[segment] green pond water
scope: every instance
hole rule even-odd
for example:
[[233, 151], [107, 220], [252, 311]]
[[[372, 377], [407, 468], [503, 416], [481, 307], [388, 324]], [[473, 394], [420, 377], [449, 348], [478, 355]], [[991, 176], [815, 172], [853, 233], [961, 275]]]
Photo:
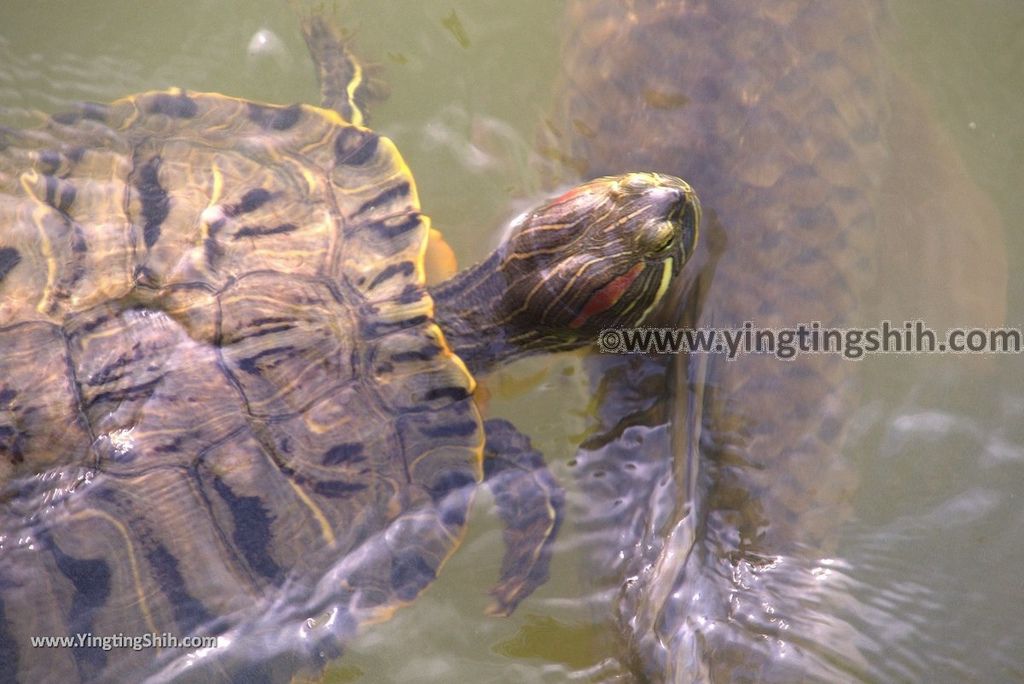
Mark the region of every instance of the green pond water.
[[[994, 356], [983, 375], [961, 359], [919, 360], [901, 356], [862, 362], [866, 388], [847, 449], [859, 472], [861, 485], [840, 548], [867, 618], [857, 628], [882, 634], [892, 651], [872, 653], [895, 678], [941, 681], [1021, 681], [1024, 675], [1024, 356]], [[499, 239], [500, 228], [540, 187], [534, 162], [536, 132], [547, 111], [558, 58], [562, 4], [551, 0], [412, 0], [399, 2], [341, 2], [336, 11], [354, 31], [356, 51], [378, 67], [392, 94], [372, 111], [372, 125], [395, 140], [416, 177], [422, 204], [465, 265], [486, 255]], [[293, 13], [287, 4], [274, 2], [4, 2], [0, 7], [0, 108], [56, 112], [79, 100], [105, 101], [137, 91], [174, 86], [219, 92], [271, 102], [318, 102], [318, 90]], [[503, 544], [489, 495], [479, 495], [466, 539], [437, 581], [416, 603], [397, 612], [391, 621], [367, 629], [327, 671], [331, 682], [491, 682], [632, 681], [618, 657], [607, 592], [580, 581], [581, 538], [569, 519], [557, 547], [551, 580], [506, 620], [484, 617], [488, 589], [498, 574]], [[1007, 299], [1009, 325], [1024, 323], [1024, 192], [1024, 5], [1014, 2], [907, 1], [893, 8], [889, 60], [928, 92], [935, 124], [949, 131], [976, 184], [992, 197], [1004, 223], [1010, 278]], [[491, 414], [507, 417], [532, 436], [566, 486], [572, 489], [569, 462], [587, 422], [588, 391], [575, 358], [520, 363], [491, 382]], [[259, 30], [273, 36], [265, 50], [250, 55], [247, 46]]]

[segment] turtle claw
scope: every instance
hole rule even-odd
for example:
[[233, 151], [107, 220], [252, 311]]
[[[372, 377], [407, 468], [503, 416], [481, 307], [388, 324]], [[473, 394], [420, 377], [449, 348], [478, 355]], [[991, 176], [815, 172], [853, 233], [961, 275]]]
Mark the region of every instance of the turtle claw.
[[484, 481], [493, 493], [499, 513], [505, 525], [503, 536], [506, 548], [499, 581], [491, 590], [492, 601], [484, 612], [490, 615], [506, 616], [513, 612], [517, 605], [548, 579], [553, 542], [563, 518], [564, 492], [548, 469], [540, 452], [533, 449], [528, 438], [507, 421], [494, 419], [485, 422], [486, 440], [484, 470]]

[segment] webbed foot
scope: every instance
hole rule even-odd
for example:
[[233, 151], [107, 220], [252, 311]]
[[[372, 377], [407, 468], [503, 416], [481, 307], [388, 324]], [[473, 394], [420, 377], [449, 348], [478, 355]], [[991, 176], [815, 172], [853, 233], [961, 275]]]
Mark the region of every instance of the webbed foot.
[[493, 419], [485, 422], [486, 440], [484, 467], [484, 481], [493, 493], [501, 517], [505, 524], [503, 535], [506, 549], [499, 581], [491, 590], [493, 600], [486, 610], [489, 615], [509, 615], [520, 602], [548, 579], [552, 545], [562, 519], [564, 504], [564, 492], [548, 469], [540, 452], [532, 448], [530, 440], [506, 420]]

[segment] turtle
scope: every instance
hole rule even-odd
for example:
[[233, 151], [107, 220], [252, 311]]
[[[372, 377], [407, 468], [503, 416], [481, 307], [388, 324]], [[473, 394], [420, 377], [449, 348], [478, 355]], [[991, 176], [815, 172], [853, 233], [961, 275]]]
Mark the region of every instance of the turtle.
[[[179, 89], [138, 93], [107, 104], [85, 103], [28, 128], [0, 132], [0, 621], [3, 678], [25, 681], [77, 681], [124, 677], [287, 676], [302, 664], [335, 654], [359, 627], [385, 619], [427, 587], [462, 538], [473, 493], [482, 480], [492, 486], [508, 545], [490, 611], [505, 615], [547, 578], [551, 544], [560, 520], [563, 494], [527, 437], [505, 419], [484, 420], [474, 398], [478, 377], [521, 356], [586, 347], [603, 327], [639, 325], [664, 298], [696, 245], [701, 205], [690, 185], [675, 177], [641, 171], [598, 178], [561, 193], [520, 216], [491, 257], [434, 286], [426, 286], [424, 260], [431, 223], [421, 210], [412, 174], [392, 141], [365, 125], [365, 72], [332, 22], [315, 14], [301, 23], [321, 81], [322, 105], [281, 105]], [[57, 649], [32, 648], [36, 637], [92, 638]], [[196, 636], [217, 637], [220, 647], [173, 648]], [[110, 649], [97, 639], [123, 639]]]
[[[571, 161], [572, 171], [598, 175], [623, 164], [687, 177], [699, 184], [706, 211], [705, 237], [663, 314], [662, 325], [718, 329], [874, 326], [880, 319], [938, 318], [1001, 326], [1006, 271], [1000, 226], [947, 142], [927, 131], [934, 116], [907, 96], [914, 91], [884, 57], [885, 3], [748, 2], [733, 0], [622, 3], [615, 0], [570, 0], [566, 5], [558, 98], [549, 128], [561, 132], [550, 157]], [[605, 590], [614, 586], [616, 623], [624, 648], [621, 661], [644, 682], [886, 680], [906, 677], [865, 655], [891, 659], [891, 648], [873, 640], [894, 630], [855, 610], [867, 597], [855, 563], [834, 557], [840, 525], [850, 517], [856, 468], [845, 437], [856, 410], [859, 365], [833, 354], [803, 354], [787, 361], [769, 354], [695, 354], [688, 357], [599, 355], [586, 360], [595, 387], [604, 388], [589, 439], [574, 461], [586, 510], [572, 512], [577, 525], [605, 541], [587, 545], [586, 578]], [[869, 318], [865, 314], [888, 289], [898, 301]]]

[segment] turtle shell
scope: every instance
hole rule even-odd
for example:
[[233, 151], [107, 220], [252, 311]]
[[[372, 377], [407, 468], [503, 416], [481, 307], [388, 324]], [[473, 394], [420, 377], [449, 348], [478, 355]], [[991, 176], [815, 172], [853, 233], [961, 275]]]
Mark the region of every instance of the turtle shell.
[[277, 107], [219, 95], [172, 91], [147, 93], [53, 117], [36, 129], [0, 131], [0, 476], [0, 653], [28, 681], [85, 679], [132, 669], [174, 650], [30, 649], [30, 635], [248, 634], [287, 593], [291, 606], [279, 619], [297, 623], [296, 640], [313, 643], [383, 617], [426, 587], [458, 541], [473, 487], [481, 476], [482, 427], [471, 398], [475, 381], [446, 345], [424, 285], [423, 258], [428, 228], [408, 169], [391, 141], [326, 109], [302, 105]]

